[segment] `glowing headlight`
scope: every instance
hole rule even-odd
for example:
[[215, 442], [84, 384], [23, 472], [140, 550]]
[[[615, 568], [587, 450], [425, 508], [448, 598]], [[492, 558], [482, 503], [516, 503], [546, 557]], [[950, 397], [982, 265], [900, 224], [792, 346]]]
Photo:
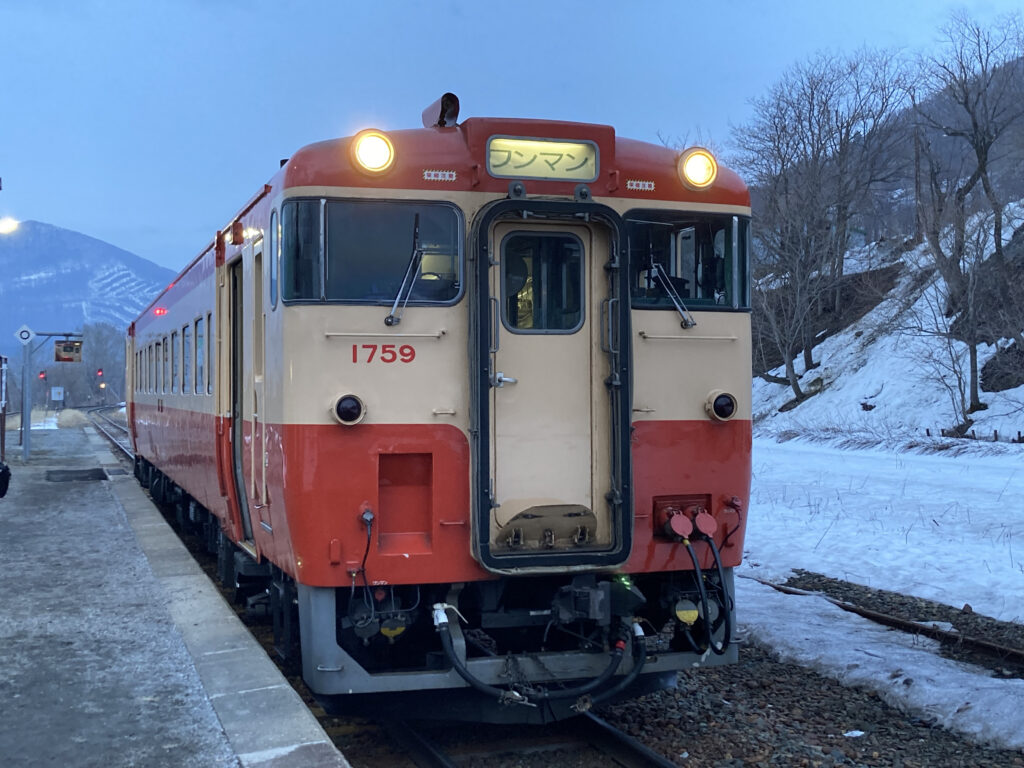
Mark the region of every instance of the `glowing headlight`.
[[713, 183], [717, 175], [717, 162], [710, 151], [699, 147], [694, 147], [683, 152], [679, 159], [677, 166], [680, 178], [686, 186], [698, 190], [706, 188]]
[[356, 162], [365, 170], [374, 173], [381, 173], [390, 167], [394, 159], [394, 149], [390, 140], [382, 133], [378, 131], [366, 131], [357, 135], [353, 142], [353, 151]]

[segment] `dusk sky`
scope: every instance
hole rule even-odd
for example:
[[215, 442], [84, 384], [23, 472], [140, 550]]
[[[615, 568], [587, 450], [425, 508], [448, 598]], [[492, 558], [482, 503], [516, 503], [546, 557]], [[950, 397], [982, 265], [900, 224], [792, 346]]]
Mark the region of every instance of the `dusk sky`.
[[[289, 155], [302, 145], [372, 127], [387, 129], [419, 127], [421, 110], [447, 90], [459, 95], [463, 116], [505, 116], [559, 119], [612, 124], [620, 136], [676, 144], [700, 141], [728, 151], [731, 127], [750, 120], [749, 101], [764, 92], [788, 67], [820, 50], [849, 53], [865, 45], [914, 53], [932, 48], [951, 11], [965, 4], [943, 0], [810, 0], [626, 1], [406, 2], [273, 2], [261, 0], [112, 0], [0, 0], [0, 217], [42, 221], [91, 235], [176, 270], [182, 268]], [[965, 6], [983, 24], [1019, 7], [1019, 0], [980, 0]]]

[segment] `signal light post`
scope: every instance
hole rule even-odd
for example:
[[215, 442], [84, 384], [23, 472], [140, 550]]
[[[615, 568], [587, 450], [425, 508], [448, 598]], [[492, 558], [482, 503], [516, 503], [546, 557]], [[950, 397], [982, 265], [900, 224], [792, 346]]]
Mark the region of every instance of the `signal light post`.
[[[72, 332], [59, 333], [47, 332], [35, 332], [26, 325], [22, 325], [14, 334], [23, 346], [21, 429], [22, 461], [27, 462], [30, 456], [31, 428], [31, 390], [28, 372], [31, 368], [32, 354], [51, 338], [81, 339], [84, 334]], [[39, 380], [46, 382], [46, 370], [39, 371]], [[37, 336], [45, 339], [33, 348], [32, 343]], [[75, 342], [79, 354], [81, 342]]]

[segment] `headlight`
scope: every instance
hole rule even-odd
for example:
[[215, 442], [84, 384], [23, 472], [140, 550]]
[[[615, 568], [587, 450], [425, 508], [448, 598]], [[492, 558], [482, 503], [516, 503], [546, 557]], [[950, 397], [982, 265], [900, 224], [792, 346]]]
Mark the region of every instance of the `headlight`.
[[354, 138], [352, 146], [355, 160], [362, 169], [374, 174], [384, 172], [392, 165], [395, 155], [394, 148], [389, 138], [380, 131], [368, 130], [360, 133]]
[[698, 190], [705, 189], [713, 183], [717, 175], [717, 161], [709, 150], [699, 147], [694, 147], [684, 151], [677, 162], [677, 168], [680, 178], [685, 185], [692, 189]]

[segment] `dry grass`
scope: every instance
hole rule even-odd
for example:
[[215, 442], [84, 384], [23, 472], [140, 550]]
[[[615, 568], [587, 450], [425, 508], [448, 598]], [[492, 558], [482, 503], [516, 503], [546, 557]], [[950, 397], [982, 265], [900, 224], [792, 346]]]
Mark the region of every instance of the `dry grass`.
[[[74, 428], [83, 426], [89, 423], [88, 419], [81, 411], [74, 409], [64, 409], [57, 414], [57, 424], [59, 428]], [[8, 414], [6, 421], [6, 428], [9, 432], [21, 429], [21, 416], [19, 412], [14, 414]], [[52, 417], [54, 411], [35, 408], [32, 412], [33, 423], [38, 424], [48, 417]]]

